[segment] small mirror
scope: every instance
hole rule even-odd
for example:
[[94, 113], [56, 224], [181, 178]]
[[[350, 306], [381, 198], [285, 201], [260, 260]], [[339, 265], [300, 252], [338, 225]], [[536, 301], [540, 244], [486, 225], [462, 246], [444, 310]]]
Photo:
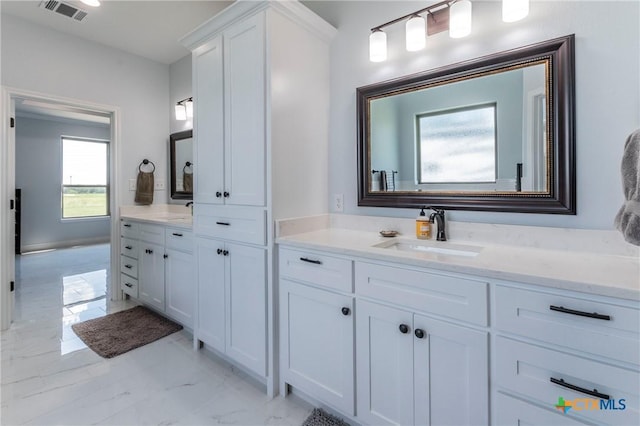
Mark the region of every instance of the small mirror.
[[193, 147], [192, 130], [175, 133], [170, 135], [170, 152], [171, 174], [171, 199], [182, 199], [191, 200], [193, 196], [193, 175], [194, 171], [193, 156]]
[[430, 205], [453, 209], [575, 214], [573, 35], [421, 73], [362, 87], [357, 89], [359, 168], [359, 206], [410, 207]]

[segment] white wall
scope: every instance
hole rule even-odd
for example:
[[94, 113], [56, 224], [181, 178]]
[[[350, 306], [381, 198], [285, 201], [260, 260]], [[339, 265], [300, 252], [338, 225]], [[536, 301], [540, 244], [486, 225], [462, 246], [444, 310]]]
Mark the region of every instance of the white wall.
[[510, 24], [501, 22], [501, 3], [473, 1], [473, 31], [468, 38], [451, 40], [445, 32], [429, 37], [427, 49], [419, 52], [406, 52], [403, 47], [404, 28], [401, 23], [388, 28], [389, 60], [381, 63], [371, 63], [368, 59], [368, 37], [371, 28], [424, 7], [424, 2], [354, 1], [327, 2], [309, 1], [304, 3], [338, 28], [339, 32], [332, 44], [332, 57], [329, 194], [344, 194], [345, 213], [407, 217], [415, 217], [416, 211], [407, 209], [357, 208], [356, 123], [355, 89], [360, 86], [442, 66], [573, 33], [576, 37], [577, 212], [575, 216], [450, 211], [447, 216], [453, 220], [464, 221], [600, 229], [613, 229], [613, 219], [623, 200], [619, 170], [624, 142], [628, 134], [640, 126], [639, 52], [640, 48], [640, 4], [636, 1], [621, 2], [561, 1], [532, 1], [530, 14], [525, 20]]
[[16, 121], [16, 188], [22, 188], [21, 209], [21, 245], [24, 251], [34, 250], [109, 240], [110, 221], [109, 217], [101, 218], [86, 218], [75, 220], [61, 220], [61, 181], [62, 177], [61, 136], [69, 136], [110, 140], [110, 130], [108, 125], [93, 124], [69, 120], [63, 121], [55, 121], [48, 119], [18, 117]]
[[[120, 205], [133, 204], [134, 192], [128, 191], [128, 180], [136, 177], [138, 165], [143, 158], [148, 158], [156, 164], [155, 179], [165, 179], [168, 188], [167, 148], [169, 131], [167, 106], [169, 102], [169, 66], [161, 64], [99, 44], [87, 41], [32, 24], [14, 16], [2, 15], [1, 28], [1, 84], [12, 88], [118, 107], [121, 111], [121, 126], [119, 178]], [[167, 203], [168, 190], [155, 192], [154, 203]]]

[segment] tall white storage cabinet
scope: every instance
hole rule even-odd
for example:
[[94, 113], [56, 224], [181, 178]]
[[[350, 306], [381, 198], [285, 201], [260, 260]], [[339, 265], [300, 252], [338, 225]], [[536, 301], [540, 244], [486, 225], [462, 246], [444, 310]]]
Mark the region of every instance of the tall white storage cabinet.
[[194, 334], [196, 341], [207, 345], [263, 379], [271, 396], [277, 392], [277, 357], [274, 341], [274, 285], [273, 224], [276, 219], [321, 214], [328, 212], [328, 177], [329, 42], [337, 30], [299, 3], [294, 1], [281, 2], [258, 1], [254, 2], [236, 2], [182, 39], [183, 44], [193, 51], [194, 143], [195, 182], [194, 203], [194, 224], [198, 294], [198, 310]]

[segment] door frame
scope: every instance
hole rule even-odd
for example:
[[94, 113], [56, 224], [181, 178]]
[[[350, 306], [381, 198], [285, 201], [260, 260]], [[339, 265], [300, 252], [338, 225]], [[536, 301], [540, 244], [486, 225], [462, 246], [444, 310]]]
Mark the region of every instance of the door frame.
[[119, 144], [121, 136], [121, 112], [120, 107], [41, 93], [4, 86], [2, 85], [0, 95], [0, 108], [1, 113], [0, 123], [2, 127], [0, 145], [0, 209], [3, 213], [0, 218], [0, 329], [4, 330], [10, 327], [13, 315], [12, 308], [15, 293], [11, 293], [10, 282], [15, 280], [15, 266], [14, 235], [9, 235], [12, 228], [13, 214], [3, 214], [10, 209], [10, 200], [15, 199], [15, 138], [11, 136], [10, 119], [15, 117], [15, 110], [12, 106], [13, 101], [17, 98], [57, 104], [61, 104], [89, 112], [97, 112], [110, 115], [110, 154], [109, 158], [110, 184], [110, 255], [110, 279], [107, 283], [107, 297], [111, 300], [120, 300], [122, 296], [116, 285], [119, 275], [119, 245], [113, 243], [119, 241], [119, 173], [120, 155]]

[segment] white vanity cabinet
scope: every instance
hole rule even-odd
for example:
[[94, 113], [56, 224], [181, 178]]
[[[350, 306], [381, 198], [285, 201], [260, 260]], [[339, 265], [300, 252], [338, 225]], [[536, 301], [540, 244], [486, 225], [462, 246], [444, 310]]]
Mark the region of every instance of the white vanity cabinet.
[[[465, 320], [477, 319], [481, 326], [486, 319], [486, 297], [487, 283], [454, 276], [435, 274], [423, 270], [356, 262], [356, 293], [359, 297], [356, 303], [357, 401], [358, 418], [367, 424], [433, 425], [448, 424], [487, 424], [489, 420], [488, 332], [453, 322], [446, 322], [428, 315], [442, 318], [440, 311], [450, 305], [446, 316]], [[389, 296], [377, 302], [364, 299], [372, 292], [367, 289], [388, 289]], [[454, 304], [467, 305], [468, 311], [453, 309]], [[420, 309], [406, 309], [412, 305]], [[439, 282], [440, 288], [434, 291]]]
[[262, 377], [266, 374], [267, 345], [266, 340], [266, 252], [264, 248], [204, 238], [196, 238], [198, 286], [198, 306], [197, 339], [207, 344], [238, 362]]
[[190, 230], [126, 219], [121, 222], [122, 235], [121, 240], [121, 288], [123, 292], [157, 311], [165, 314], [189, 328], [194, 326], [195, 289], [196, 285], [193, 261], [193, 236]]
[[280, 305], [281, 371], [283, 386], [291, 385], [350, 415], [355, 414], [354, 313], [354, 298], [352, 292], [352, 261], [311, 251], [281, 249], [279, 253], [280, 263]]
[[[525, 286], [514, 283], [501, 282], [495, 284], [495, 331], [493, 341], [496, 399], [511, 399], [505, 395], [516, 396], [525, 401], [531, 412], [536, 405], [546, 407], [549, 412], [545, 415], [550, 418], [555, 416], [557, 423], [623, 425], [640, 423], [640, 312], [637, 303], [571, 292]], [[565, 413], [554, 408], [560, 397], [574, 406]], [[515, 418], [502, 422], [505, 413], [496, 416], [496, 424], [518, 424]], [[494, 413], [502, 409], [494, 404]]]
[[193, 57], [193, 73], [195, 85], [197, 106], [195, 110], [194, 135], [198, 142], [195, 146], [195, 164], [196, 174], [194, 200], [196, 204], [201, 203], [258, 206], [265, 205], [265, 150], [265, 70], [264, 13], [260, 13], [238, 23], [195, 50]]

